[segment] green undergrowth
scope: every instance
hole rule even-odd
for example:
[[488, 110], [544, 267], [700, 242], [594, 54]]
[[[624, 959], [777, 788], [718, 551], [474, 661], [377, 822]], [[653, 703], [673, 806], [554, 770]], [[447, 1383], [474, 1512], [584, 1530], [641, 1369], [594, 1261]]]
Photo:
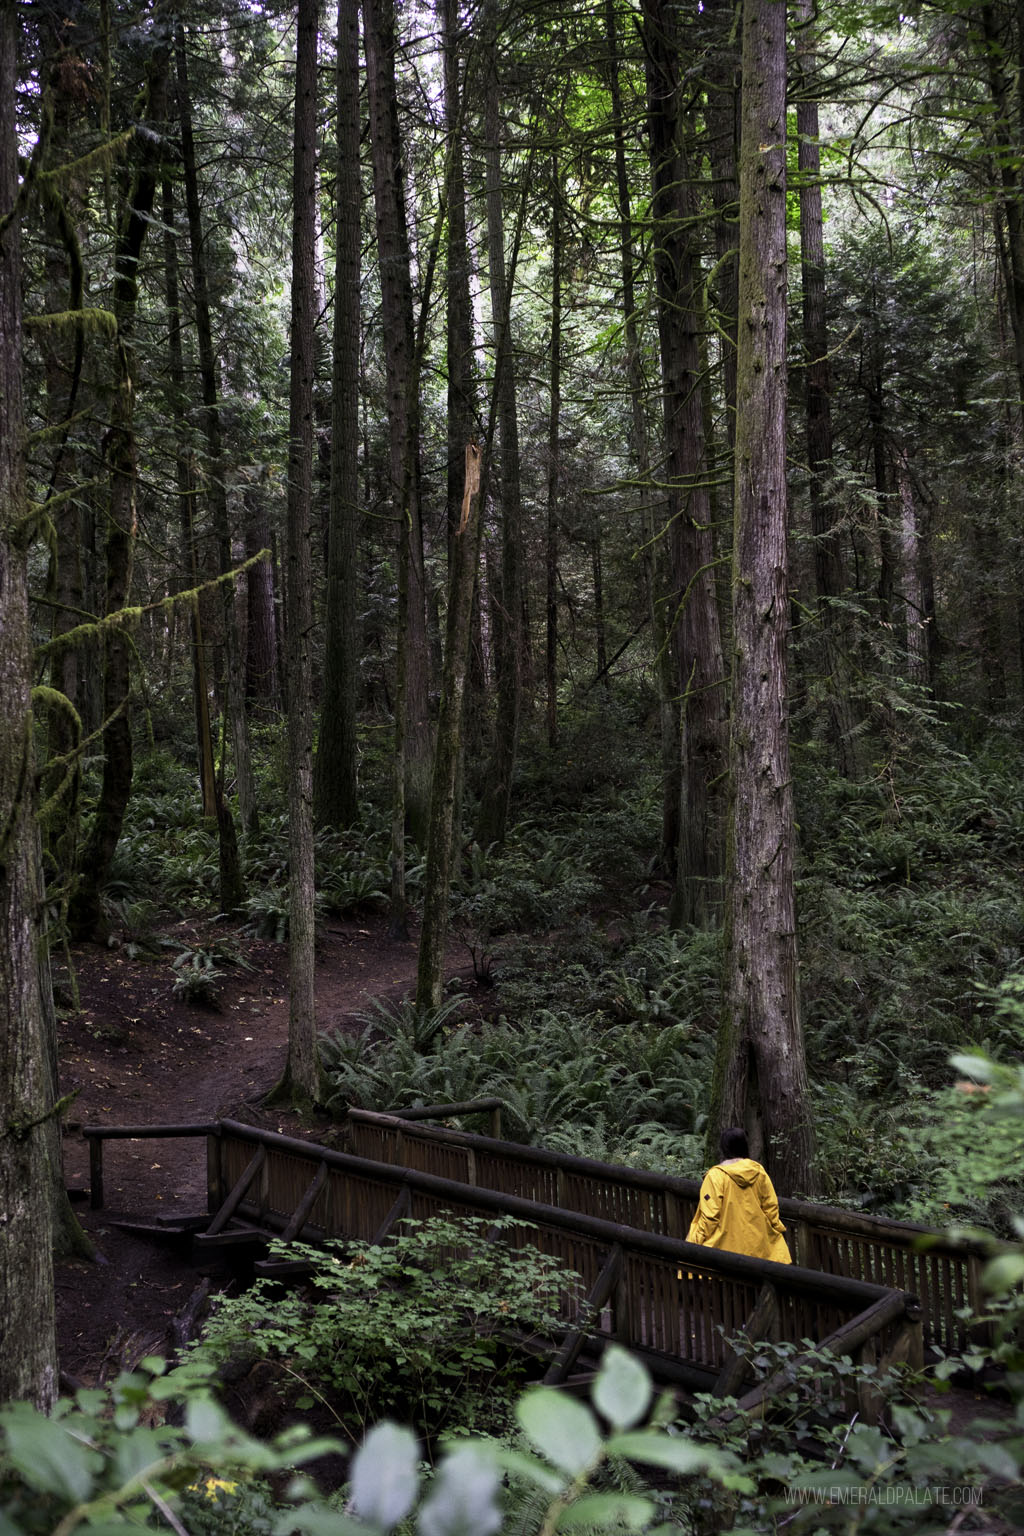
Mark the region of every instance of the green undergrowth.
[[314, 1248], [299, 1244], [275, 1245], [276, 1256], [307, 1263], [310, 1271], [303, 1289], [283, 1291], [274, 1281], [259, 1280], [243, 1294], [222, 1299], [194, 1352], [200, 1360], [268, 1362], [282, 1407], [307, 1412], [321, 1407], [335, 1428], [355, 1439], [389, 1413], [409, 1423], [432, 1445], [444, 1433], [503, 1429], [517, 1389], [523, 1384], [529, 1356], [512, 1341], [514, 1335], [535, 1345], [547, 1343], [559, 1329], [560, 1305], [577, 1295], [579, 1279], [535, 1248], [515, 1241], [520, 1225], [510, 1219], [436, 1218], [426, 1221], [404, 1220], [386, 1246], [348, 1240]]
[[[339, 1115], [350, 1105], [380, 1110], [495, 1096], [503, 1102], [505, 1135], [582, 1154], [693, 1173], [698, 1166], [713, 1048], [709, 992], [716, 944], [704, 934], [688, 942], [671, 933], [652, 931], [622, 948], [613, 948], [591, 924], [569, 942], [512, 948], [498, 989], [502, 1012], [495, 1018], [471, 1019], [455, 997], [424, 1016], [411, 1003], [379, 1006], [364, 1016], [360, 1034], [335, 1033], [322, 1040], [322, 1059], [334, 1090], [331, 1105]], [[554, 1007], [540, 1002], [553, 989]]]

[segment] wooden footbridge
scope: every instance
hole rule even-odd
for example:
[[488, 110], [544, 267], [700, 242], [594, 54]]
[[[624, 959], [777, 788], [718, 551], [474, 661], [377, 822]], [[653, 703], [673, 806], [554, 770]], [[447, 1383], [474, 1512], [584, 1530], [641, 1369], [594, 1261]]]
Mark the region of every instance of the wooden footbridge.
[[[162, 1220], [163, 1231], [191, 1231], [197, 1255], [249, 1254], [260, 1273], [282, 1276], [288, 1265], [264, 1256], [273, 1237], [316, 1243], [330, 1237], [381, 1242], [401, 1218], [425, 1219], [439, 1214], [517, 1218], [502, 1240], [537, 1246], [580, 1275], [586, 1300], [567, 1299], [566, 1335], [551, 1361], [546, 1380], [565, 1381], [582, 1352], [614, 1338], [644, 1360], [656, 1378], [692, 1390], [738, 1395], [746, 1365], [725, 1341], [744, 1333], [752, 1340], [805, 1342], [881, 1366], [901, 1358], [919, 1365], [929, 1345], [952, 1350], [968, 1343], [967, 1310], [977, 1306], [984, 1253], [978, 1245], [953, 1241], [922, 1227], [786, 1199], [779, 1201], [795, 1262], [791, 1267], [686, 1243], [699, 1183], [429, 1125], [409, 1117], [476, 1108], [480, 1104], [388, 1115], [352, 1110], [347, 1119], [347, 1150], [337, 1150], [229, 1120], [195, 1125], [84, 1128], [90, 1146], [91, 1204], [103, 1206], [103, 1147], [111, 1140], [193, 1137], [206, 1141], [208, 1210], [195, 1216]], [[739, 1399], [750, 1407], [776, 1388], [769, 1381]]]

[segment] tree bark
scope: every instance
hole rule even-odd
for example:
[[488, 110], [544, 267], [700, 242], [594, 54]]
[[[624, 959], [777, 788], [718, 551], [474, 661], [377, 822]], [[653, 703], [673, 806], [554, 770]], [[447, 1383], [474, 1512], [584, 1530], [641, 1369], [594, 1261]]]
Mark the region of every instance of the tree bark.
[[606, 0], [605, 25], [609, 59], [609, 82], [615, 155], [620, 244], [620, 256], [627, 371], [630, 395], [630, 454], [637, 473], [645, 589], [650, 613], [658, 679], [660, 751], [662, 794], [660, 865], [674, 878], [679, 840], [681, 767], [679, 749], [680, 715], [670, 639], [671, 593], [663, 540], [656, 536], [654, 500], [650, 485], [650, 447], [645, 405], [646, 389], [642, 366], [633, 269], [633, 226], [626, 154], [619, 53], [614, 0]]
[[[797, 116], [806, 426], [811, 528], [814, 548], [816, 595], [822, 638], [822, 659], [829, 682], [828, 701], [830, 732], [836, 766], [843, 777], [859, 778], [855, 723], [849, 695], [848, 639], [836, 603], [845, 590], [842, 549], [830, 502], [828, 480], [831, 470], [833, 451], [821, 185], [818, 102], [810, 94], [797, 102]], [[796, 50], [806, 90], [812, 91], [816, 57], [813, 29], [815, 13], [814, 0], [799, 0]]]
[[358, 816], [356, 714], [356, 691], [358, 662], [356, 624], [359, 512], [358, 456], [359, 452], [360, 253], [360, 219], [358, 19], [356, 0], [344, 0], [338, 7], [336, 126], [338, 166], [336, 188], [336, 214], [330, 492], [323, 696], [314, 778], [314, 811], [319, 824], [340, 827], [349, 826]]
[[416, 381], [413, 305], [402, 143], [398, 118], [394, 70], [396, 49], [393, 0], [364, 0], [364, 24], [368, 101], [388, 399], [391, 496], [398, 529], [400, 584], [404, 567], [405, 676], [402, 701], [403, 821], [418, 845], [425, 846], [429, 814], [432, 745], [429, 712], [429, 686], [419, 438], [419, 394]]
[[799, 1006], [793, 858], [795, 833], [789, 756], [787, 695], [786, 338], [785, 7], [776, 0], [745, 0], [743, 40], [743, 119], [740, 178], [740, 262], [733, 602], [733, 677], [727, 927], [726, 1010], [720, 1035], [710, 1136], [729, 1124], [747, 1125], [753, 1156], [763, 1155], [776, 1183], [788, 1193], [813, 1188], [813, 1140]]
[[672, 637], [681, 705], [680, 832], [671, 916], [676, 924], [705, 923], [720, 910], [722, 867], [722, 786], [725, 767], [725, 680], [714, 578], [714, 558], [700, 382], [701, 282], [692, 229], [696, 208], [680, 91], [680, 67], [674, 15], [664, 0], [645, 0], [644, 17], [652, 169], [658, 321], [662, 372], [668, 513], [670, 527], [673, 600]]
[[455, 811], [464, 695], [469, 656], [471, 617], [479, 555], [480, 515], [480, 448], [474, 443], [466, 445], [463, 513], [454, 536], [452, 572], [449, 587], [446, 644], [432, 791], [430, 832], [428, 840], [418, 964], [416, 1006], [422, 1011], [442, 1005], [450, 888], [456, 838]]
[[[185, 418], [186, 402], [177, 240], [172, 182], [165, 178], [163, 185], [163, 231], [166, 305], [168, 314], [168, 374], [170, 411], [175, 424], [176, 444], [176, 474], [183, 569], [181, 589], [197, 589], [200, 583], [193, 513], [193, 477]], [[197, 595], [191, 602], [189, 618], [193, 669], [193, 691], [200, 793], [204, 817], [214, 818], [217, 814], [214, 754], [209, 705], [209, 688], [200, 601]]]
[[53, 1113], [47, 1058], [40, 964], [42, 899], [35, 820], [31, 698], [32, 658], [29, 618], [21, 362], [22, 343], [20, 221], [13, 215], [18, 194], [16, 102], [17, 5], [4, 0], [0, 4], [0, 293], [0, 609], [4, 639], [0, 652], [0, 1225], [4, 1234], [0, 1249], [0, 1402], [26, 1398], [47, 1410], [55, 1400], [57, 1385], [50, 1200], [46, 1118]]
[[[136, 168], [116, 247], [113, 307], [117, 319], [116, 376], [105, 456], [110, 475], [107, 516], [105, 613], [108, 617], [125, 610], [130, 592], [136, 528], [136, 445], [134, 427], [135, 365], [133, 338], [138, 300], [138, 271], [145, 238], [151, 224], [162, 149], [161, 133], [166, 119], [169, 50], [160, 28], [154, 28], [157, 39], [147, 65], [147, 120], [153, 126], [137, 136]], [[101, 894], [117, 846], [131, 790], [133, 773], [130, 646], [117, 624], [105, 632], [103, 676], [104, 761], [101, 788], [91, 832], [82, 855], [77, 887], [69, 907], [69, 929], [77, 940], [103, 935]]]
[[[219, 400], [217, 361], [213, 338], [207, 262], [197, 171], [184, 28], [176, 27], [177, 100], [193, 282], [194, 313], [203, 399], [202, 423], [207, 449], [207, 495], [218, 545], [221, 575], [232, 569], [233, 556]], [[259, 819], [245, 705], [243, 658], [236, 603], [236, 582], [222, 585], [227, 710], [232, 742], [236, 786], [243, 829], [249, 834], [258, 834]], [[218, 823], [226, 831], [231, 812], [225, 804], [218, 812]], [[228, 841], [235, 840], [232, 826]]]
[[494, 752], [478, 815], [477, 838], [483, 844], [505, 841], [522, 714], [525, 653], [525, 580], [522, 543], [522, 510], [516, 381], [510, 342], [511, 285], [506, 269], [501, 153], [500, 83], [497, 69], [498, 15], [492, 0], [485, 20], [490, 67], [487, 81], [484, 149], [489, 296], [495, 355], [495, 389], [500, 446], [499, 489], [501, 524], [501, 577], [492, 587], [496, 697]]
[[244, 492], [245, 521], [244, 548], [247, 563], [265, 549], [266, 557], [249, 566], [246, 573], [246, 659], [245, 698], [250, 710], [258, 720], [273, 721], [280, 718], [279, 657], [274, 586], [276, 570], [272, 551], [273, 537], [267, 499], [261, 484], [250, 484]]
[[318, 0], [298, 0], [293, 165], [290, 428], [287, 511], [287, 600], [289, 827], [289, 975], [290, 997], [288, 1054], [284, 1076], [271, 1097], [306, 1106], [322, 1101], [322, 1070], [318, 1057], [314, 991], [315, 937], [312, 785], [313, 725], [312, 688], [312, 554], [313, 528], [315, 324], [316, 287], [315, 254], [317, 179], [317, 80]]
[[[557, 148], [551, 155], [551, 312], [546, 529], [545, 567], [546, 579], [546, 639], [545, 658], [547, 739], [549, 748], [555, 749], [558, 742], [557, 681], [558, 621], [558, 530], [560, 482], [562, 278], [563, 257], [561, 211], [562, 190]], [[595, 602], [599, 590], [595, 582]]]

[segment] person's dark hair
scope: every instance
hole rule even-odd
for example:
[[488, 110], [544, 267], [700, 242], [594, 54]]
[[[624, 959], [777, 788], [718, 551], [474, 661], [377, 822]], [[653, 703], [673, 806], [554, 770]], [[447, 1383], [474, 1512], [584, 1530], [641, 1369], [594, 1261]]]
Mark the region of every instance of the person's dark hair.
[[723, 1130], [720, 1137], [720, 1148], [723, 1158], [749, 1157], [749, 1153], [747, 1137], [745, 1131], [740, 1127], [730, 1127]]

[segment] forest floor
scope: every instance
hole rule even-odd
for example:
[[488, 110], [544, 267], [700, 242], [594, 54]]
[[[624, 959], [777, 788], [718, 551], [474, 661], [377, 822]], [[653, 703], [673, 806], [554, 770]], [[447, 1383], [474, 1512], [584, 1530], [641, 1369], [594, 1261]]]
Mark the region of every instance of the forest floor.
[[[174, 996], [171, 956], [83, 946], [72, 955], [81, 1009], [59, 1023], [60, 1092], [77, 1094], [65, 1119], [65, 1177], [79, 1221], [96, 1247], [97, 1260], [70, 1259], [59, 1263], [56, 1279], [59, 1357], [62, 1374], [86, 1385], [108, 1379], [148, 1354], [167, 1354], [175, 1320], [187, 1305], [199, 1278], [183, 1256], [162, 1244], [128, 1234], [115, 1224], [126, 1217], [153, 1223], [160, 1213], [199, 1213], [206, 1205], [205, 1138], [107, 1141], [104, 1158], [105, 1208], [90, 1210], [88, 1145], [81, 1131], [87, 1125], [190, 1124], [228, 1117], [315, 1140], [331, 1135], [331, 1122], [306, 1122], [261, 1102], [284, 1072], [288, 1033], [287, 946], [230, 935], [232, 945], [252, 969], [226, 968], [217, 1010], [189, 1005]], [[416, 975], [416, 942], [390, 939], [383, 916], [329, 924], [319, 937], [316, 988], [318, 1025], [324, 1032], [362, 1028], [354, 1017], [376, 998], [396, 1000], [412, 992]], [[200, 921], [180, 923], [167, 935], [188, 948], [225, 938], [224, 926]]]

